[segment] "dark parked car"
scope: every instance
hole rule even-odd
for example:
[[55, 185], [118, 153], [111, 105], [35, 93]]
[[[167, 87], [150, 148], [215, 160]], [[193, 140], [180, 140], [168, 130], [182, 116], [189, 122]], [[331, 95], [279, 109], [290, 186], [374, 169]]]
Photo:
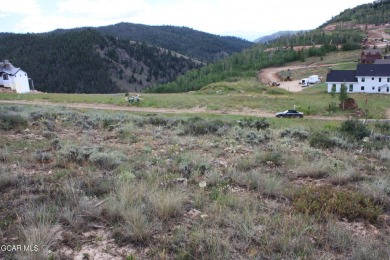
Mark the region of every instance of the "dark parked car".
[[301, 112], [299, 112], [295, 110], [287, 110], [282, 112], [276, 113], [276, 117], [279, 118], [283, 117], [290, 118], [303, 118], [303, 113]]

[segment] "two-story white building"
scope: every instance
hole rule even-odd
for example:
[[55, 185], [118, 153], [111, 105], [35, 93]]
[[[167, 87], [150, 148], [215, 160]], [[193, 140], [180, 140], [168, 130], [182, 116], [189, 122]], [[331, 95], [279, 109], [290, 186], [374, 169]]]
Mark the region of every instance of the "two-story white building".
[[26, 72], [22, 70], [19, 68], [15, 68], [9, 61], [5, 60], [4, 62], [0, 62], [0, 86], [14, 90], [18, 93], [26, 93], [30, 92], [29, 80]]
[[340, 92], [341, 85], [344, 84], [347, 88], [347, 92], [354, 93], [381, 93], [390, 94], [390, 64], [358, 64], [357, 69], [355, 70], [331, 70], [327, 75], [326, 81], [327, 83], [327, 91], [330, 93], [334, 87], [336, 94]]

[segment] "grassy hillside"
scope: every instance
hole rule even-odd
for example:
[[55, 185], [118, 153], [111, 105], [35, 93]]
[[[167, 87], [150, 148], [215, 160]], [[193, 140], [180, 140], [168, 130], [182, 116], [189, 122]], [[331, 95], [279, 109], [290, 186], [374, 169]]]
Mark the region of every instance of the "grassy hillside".
[[[260, 118], [208, 118], [181, 116], [143, 115], [109, 111], [85, 110], [71, 110], [61, 107], [46, 109], [41, 106], [2, 106], [0, 108], [0, 194], [0, 239], [4, 245], [34, 245], [37, 250], [0, 250], [0, 259], [91, 259], [95, 258], [116, 259], [348, 259], [387, 259], [389, 255], [389, 238], [390, 180], [388, 174], [390, 151], [389, 143], [383, 141], [390, 133], [389, 123], [379, 123], [366, 126], [355, 121], [337, 122], [311, 121], [304, 125], [301, 120], [280, 120], [276, 124]], [[361, 138], [373, 132], [376, 137], [365, 143]]]

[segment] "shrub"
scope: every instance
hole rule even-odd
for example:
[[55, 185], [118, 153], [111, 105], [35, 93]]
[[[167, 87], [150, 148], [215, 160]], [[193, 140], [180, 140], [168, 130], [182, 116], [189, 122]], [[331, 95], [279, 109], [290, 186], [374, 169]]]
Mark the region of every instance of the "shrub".
[[369, 182], [365, 182], [361, 187], [362, 193], [365, 195], [374, 199], [374, 201], [382, 205], [386, 211], [390, 209], [390, 177], [387, 177], [382, 179], [373, 180]]
[[353, 191], [335, 190], [334, 188], [327, 186], [321, 186], [319, 187], [311, 187], [305, 188], [298, 192], [293, 197], [293, 206], [295, 210], [299, 212], [311, 214], [321, 218], [325, 218], [329, 215], [334, 215], [341, 218], [345, 218], [349, 220], [363, 219], [371, 222], [375, 222], [381, 213], [381, 209], [377, 207], [371, 199]]
[[335, 142], [332, 140], [326, 132], [314, 132], [310, 137], [309, 142], [310, 146], [317, 148], [332, 148], [336, 146]]
[[[87, 162], [92, 154], [98, 152], [98, 148], [85, 146], [86, 147], [78, 147], [73, 145], [69, 145], [64, 147], [57, 153], [57, 163], [61, 164], [65, 164], [73, 162], [76, 163], [81, 164]], [[51, 147], [55, 147], [59, 150], [62, 146], [58, 139], [54, 139]], [[54, 141], [57, 140], [59, 141]]]
[[58, 137], [57, 134], [51, 131], [43, 131], [42, 136], [48, 139], [54, 139]]
[[90, 162], [96, 165], [100, 168], [104, 170], [112, 170], [119, 166], [123, 161], [127, 160], [126, 156], [123, 154], [119, 152], [114, 151], [109, 153], [101, 152], [95, 153], [90, 156], [89, 159]]
[[123, 141], [127, 141], [127, 140], [131, 143], [137, 143], [138, 141], [138, 136], [135, 132], [133, 127], [131, 125], [127, 125], [125, 126], [119, 127], [117, 131], [118, 138]]
[[379, 129], [381, 133], [386, 134], [390, 134], [390, 122], [386, 122], [388, 121], [384, 122], [376, 122], [374, 125], [376, 126], [374, 127]]
[[245, 128], [255, 128], [259, 131], [261, 129], [265, 129], [269, 128], [270, 124], [271, 123], [267, 122], [265, 118], [258, 119], [250, 118], [244, 118], [238, 122], [240, 127]]
[[20, 127], [25, 127], [27, 126], [27, 122], [26, 118], [21, 116], [20, 114], [12, 112], [8, 112], [4, 113], [1, 113], [0, 116], [0, 130], [9, 130], [14, 129]]
[[52, 153], [42, 150], [37, 150], [35, 154], [35, 159], [40, 162], [42, 163], [46, 163], [51, 161], [53, 157]]
[[349, 142], [343, 138], [338, 136], [331, 136], [330, 133], [323, 131], [319, 132], [316, 132], [311, 135], [309, 139], [309, 143], [312, 147], [324, 149], [329, 148], [340, 147], [338, 148], [348, 149], [353, 147], [355, 145], [351, 142]]
[[205, 120], [197, 117], [195, 118], [189, 119], [188, 121], [184, 123], [184, 134], [198, 135], [213, 134], [221, 135], [224, 134], [229, 127], [229, 125], [220, 120]]
[[281, 132], [280, 136], [283, 137], [289, 137], [296, 138], [300, 140], [304, 140], [308, 138], [309, 137], [309, 133], [307, 131], [300, 129], [292, 129], [288, 128]]
[[247, 131], [243, 129], [236, 129], [235, 133], [234, 133], [236, 141], [239, 141], [244, 142], [250, 144], [259, 144], [267, 141], [269, 138], [267, 134], [262, 132], [251, 131]]
[[366, 126], [365, 124], [356, 119], [351, 119], [353, 120], [349, 120], [345, 121], [341, 124], [340, 131], [341, 132], [358, 140], [360, 140], [370, 135], [370, 131]]
[[178, 125], [178, 123], [177, 121], [173, 119], [160, 116], [152, 116], [147, 118], [146, 122], [154, 126], [163, 126], [169, 128], [173, 127], [174, 126]]
[[272, 162], [274, 166], [280, 166], [282, 165], [285, 158], [284, 154], [279, 150], [274, 150], [270, 151], [267, 151], [261, 152], [258, 156], [257, 160], [261, 163], [268, 165]]

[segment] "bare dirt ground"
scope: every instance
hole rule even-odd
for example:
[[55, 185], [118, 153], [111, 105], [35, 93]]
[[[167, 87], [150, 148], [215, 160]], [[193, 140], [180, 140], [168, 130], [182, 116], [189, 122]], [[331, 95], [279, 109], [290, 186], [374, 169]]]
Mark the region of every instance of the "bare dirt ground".
[[304, 88], [299, 84], [300, 80], [285, 81], [280, 81], [279, 77], [277, 75], [279, 72], [287, 70], [293, 70], [313, 68], [320, 67], [326, 67], [334, 65], [335, 64], [310, 64], [312, 65], [296, 66], [274, 67], [261, 70], [258, 74], [258, 80], [263, 83], [265, 84], [269, 84], [271, 82], [276, 82], [280, 83], [279, 89], [280, 88], [281, 88], [291, 92], [299, 92], [303, 90]]

